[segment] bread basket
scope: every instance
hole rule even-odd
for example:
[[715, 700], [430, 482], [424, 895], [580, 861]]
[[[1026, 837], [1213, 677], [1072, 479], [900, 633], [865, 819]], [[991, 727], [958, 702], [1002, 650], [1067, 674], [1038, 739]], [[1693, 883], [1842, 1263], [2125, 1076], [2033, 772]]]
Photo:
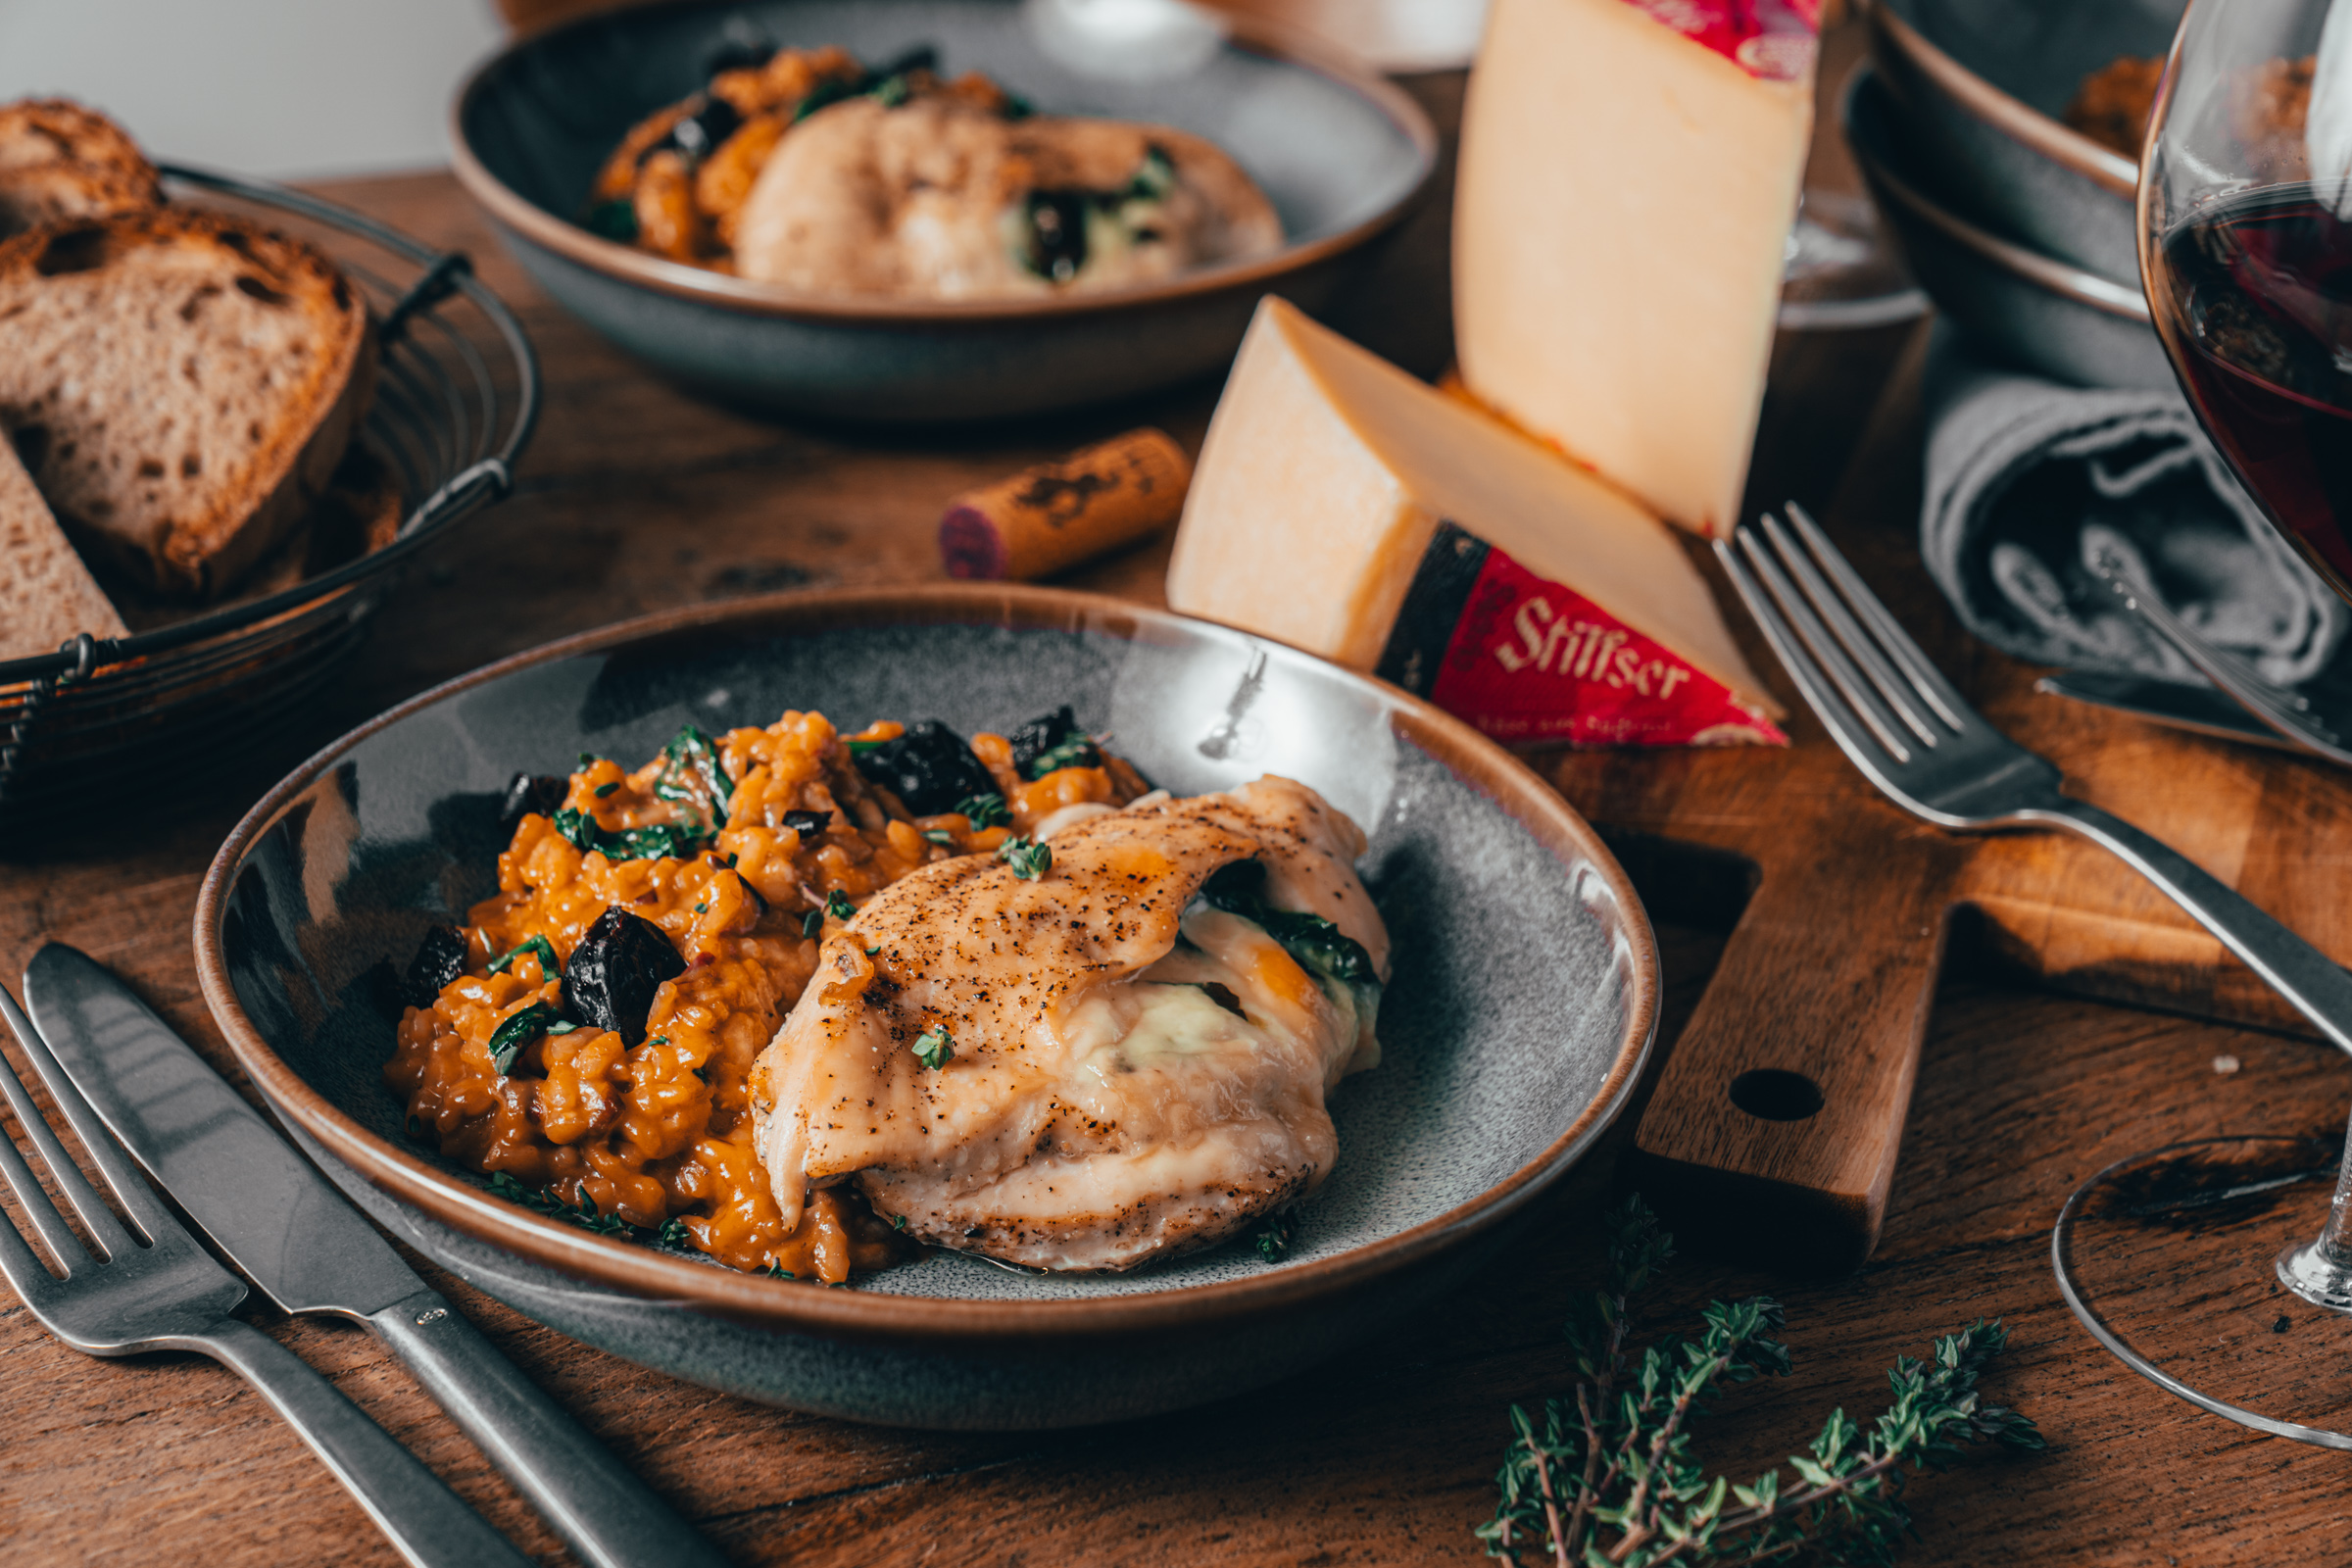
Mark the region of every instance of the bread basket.
[[400, 490], [402, 518], [395, 539], [380, 549], [285, 589], [118, 639], [77, 638], [51, 655], [0, 662], [0, 851], [25, 844], [35, 828], [91, 811], [156, 783], [149, 764], [168, 759], [174, 793], [229, 761], [335, 676], [410, 557], [463, 518], [505, 497], [541, 404], [538, 364], [520, 322], [472, 273], [465, 254], [439, 252], [348, 208], [273, 184], [166, 165], [161, 170], [174, 195], [220, 202], [303, 234], [330, 252], [368, 300], [380, 344], [375, 398], [357, 440], [388, 470]]

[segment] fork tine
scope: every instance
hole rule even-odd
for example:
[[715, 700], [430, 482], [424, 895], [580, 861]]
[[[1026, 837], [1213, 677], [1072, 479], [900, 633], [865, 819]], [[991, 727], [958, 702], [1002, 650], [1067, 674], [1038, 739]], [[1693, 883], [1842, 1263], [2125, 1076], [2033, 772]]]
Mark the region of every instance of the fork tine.
[[[101, 1258], [111, 1259], [134, 1243], [63, 1148], [12, 1068], [0, 1059], [0, 1097], [4, 1097], [50, 1172], [52, 1179], [81, 1219]], [[35, 1182], [17, 1191], [20, 1199], [46, 1240], [56, 1249], [60, 1234], [70, 1243], [73, 1239]], [[29, 1056], [37, 1062], [46, 1054], [34, 1029], [4, 987], [0, 987], [0, 1013]], [[71, 1255], [59, 1250], [61, 1262]], [[54, 1219], [56, 1234], [49, 1228]]]
[[129, 1161], [126, 1152], [64, 1070], [40, 1033], [4, 986], [0, 986], [0, 1018], [5, 1018], [34, 1070], [117, 1200], [131, 1220], [132, 1242], [153, 1245], [180, 1227]]
[[[1814, 664], [1842, 698], [1844, 712], [1876, 739], [1886, 758], [1898, 765], [1910, 761], [1918, 742], [1905, 743], [1900, 724], [1867, 688], [1867, 683], [1775, 562], [1753, 527], [1743, 526], [1738, 530], [1737, 539], [1751, 567], [1778, 604], [1781, 616], [1809, 651]], [[1826, 722], [1833, 717], [1827, 710], [1821, 710]]]
[[[70, 1228], [12, 1141], [0, 1137], [0, 1177], [21, 1204], [27, 1219], [61, 1274], [69, 1278], [95, 1259]], [[0, 1059], [0, 1090], [28, 1128], [42, 1125], [6, 1061]], [[36, 1269], [40, 1268], [12, 1226], [0, 1226], [0, 1231], [15, 1240]], [[21, 1294], [25, 1293], [25, 1283], [11, 1275]]]
[[1854, 660], [1887, 708], [1926, 746], [1933, 750], [1943, 736], [1920, 710], [1922, 706], [1904, 678], [1887, 662], [1878, 644], [1849, 612], [1846, 600], [1825, 579], [1806, 551], [1795, 542], [1778, 518], [1767, 513], [1759, 520], [1760, 528], [1781, 561], [1838, 639], [1842, 650]]
[[[52, 1273], [5, 1216], [0, 1216], [0, 1273], [29, 1305], [44, 1287], [54, 1284]], [[29, 1181], [31, 1172], [25, 1169], [12, 1143], [0, 1140], [7, 1153], [0, 1156], [0, 1179], [16, 1192], [20, 1178]], [[74, 1268], [61, 1253], [57, 1266], [71, 1278]], [[39, 1206], [25, 1204], [28, 1213], [37, 1214], [48, 1206], [44, 1196]], [[75, 1241], [73, 1257], [86, 1259], [87, 1254]]]
[[1967, 730], [1976, 712], [1928, 659], [1802, 508], [1792, 501], [1784, 508], [1816, 561], [1842, 591], [1845, 598], [1918, 693], [1955, 732]]
[[1863, 722], [1839, 699], [1824, 669], [1808, 655], [1793, 629], [1769, 598], [1765, 589], [1728, 540], [1716, 540], [1713, 548], [1735, 588], [1773, 650], [1797, 686], [1805, 703], [1820, 716], [1838, 744], [1867, 768], [1876, 764], [1865, 762], [1859, 752]]

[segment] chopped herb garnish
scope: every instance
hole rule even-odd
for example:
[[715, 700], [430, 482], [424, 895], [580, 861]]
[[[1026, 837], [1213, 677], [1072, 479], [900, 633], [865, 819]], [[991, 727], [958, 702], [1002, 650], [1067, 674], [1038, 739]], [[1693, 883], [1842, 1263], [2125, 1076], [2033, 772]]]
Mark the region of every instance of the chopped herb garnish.
[[951, 830], [941, 829], [923, 830], [920, 836], [932, 844], [945, 848], [954, 848], [954, 835]]
[[561, 1012], [551, 1004], [539, 1002], [528, 1005], [507, 1018], [490, 1037], [488, 1048], [495, 1069], [502, 1077], [508, 1074], [517, 1054], [531, 1040], [549, 1031], [553, 1025], [564, 1021]]
[[691, 1249], [692, 1234], [681, 1218], [671, 1217], [664, 1221], [658, 1234], [658, 1241], [662, 1247], [681, 1250]]
[[855, 756], [866, 755], [887, 744], [888, 740], [859, 740], [854, 739], [846, 742], [848, 750]]
[[1034, 843], [1023, 836], [1016, 835], [1005, 840], [996, 852], [996, 858], [1008, 864], [1019, 879], [1039, 880], [1051, 869], [1053, 859], [1051, 848], [1043, 843]]
[[878, 956], [882, 949], [878, 947], [864, 949], [865, 953], [869, 958]]
[[1254, 1246], [1262, 1260], [1270, 1263], [1278, 1261], [1290, 1250], [1296, 1236], [1295, 1216], [1286, 1213], [1270, 1216], [1254, 1235]]
[[638, 222], [633, 203], [625, 199], [616, 199], [596, 205], [587, 214], [585, 226], [598, 236], [623, 244], [634, 242], [638, 235]]
[[[1018, 94], [1005, 93], [1002, 117], [1009, 122], [1017, 122], [1030, 117], [1034, 112], [1034, 107], [1026, 98]], [[634, 215], [632, 208], [632, 220]]]
[[685, 824], [653, 824], [614, 831], [602, 828], [588, 812], [573, 808], [557, 811], [553, 822], [560, 834], [583, 852], [603, 853], [609, 860], [693, 858], [708, 841], [708, 834]]
[[407, 1137], [413, 1142], [423, 1143], [427, 1141], [426, 1129], [421, 1119], [413, 1113], [406, 1117], [404, 1129]]
[[536, 955], [544, 977], [553, 978], [561, 973], [560, 961], [553, 948], [543, 936], [533, 935], [489, 963], [487, 971], [493, 974], [503, 973], [525, 954]]
[[821, 932], [824, 921], [824, 910], [812, 909], [804, 914], [802, 926], [805, 939], [815, 939]]
[[650, 1046], [658, 1045], [664, 1046], [672, 1044], [666, 1035], [654, 1035], [647, 1039], [644, 1044]]
[[966, 817], [972, 830], [976, 832], [997, 825], [1009, 825], [1011, 819], [1003, 794], [993, 792], [969, 797], [957, 804], [956, 811]]
[[621, 781], [614, 780], [598, 786], [592, 792], [595, 797], [601, 799], [607, 798], [618, 791], [621, 786]]
[[828, 894], [825, 912], [832, 918], [847, 921], [853, 918], [857, 912], [855, 906], [845, 893], [837, 889]]
[[583, 751], [577, 754], [577, 760], [579, 769], [585, 770], [604, 759], [595, 754]]
[[785, 1280], [794, 1280], [798, 1277], [794, 1272], [784, 1269], [780, 1263], [770, 1262], [761, 1272], [769, 1277]]
[[653, 787], [658, 799], [691, 805], [708, 815], [714, 826], [723, 823], [734, 786], [719, 759], [716, 742], [699, 727], [688, 723], [663, 750], [663, 765]]
[[705, 903], [698, 903], [694, 907], [694, 912], [698, 913], [705, 913], [709, 911], [709, 906], [707, 902]]
[[1041, 779], [1051, 772], [1067, 767], [1100, 766], [1100, 754], [1092, 739], [1079, 733], [1039, 754], [1030, 764], [1030, 778]]
[[1202, 886], [1200, 896], [1212, 906], [1253, 921], [1304, 966], [1337, 982], [1352, 985], [1376, 984], [1378, 975], [1365, 949], [1321, 916], [1273, 908], [1264, 902], [1265, 867], [1261, 861], [1237, 861], [1218, 870]]
[[500, 1171], [491, 1176], [489, 1187], [494, 1195], [541, 1213], [567, 1220], [600, 1234], [625, 1236], [633, 1234], [636, 1228], [616, 1214], [606, 1215], [590, 1200], [570, 1204], [549, 1193], [528, 1189], [508, 1172]]
[[919, 1036], [911, 1049], [914, 1055], [926, 1068], [936, 1070], [944, 1066], [954, 1056], [954, 1045], [949, 1031], [943, 1025], [934, 1025]]
[[893, 1228], [902, 1233], [907, 1229], [907, 1223], [904, 1215], [895, 1214], [890, 1217]]
[[578, 1030], [580, 1026], [567, 1020], [549, 1025], [545, 1032], [551, 1036], [563, 1036]]

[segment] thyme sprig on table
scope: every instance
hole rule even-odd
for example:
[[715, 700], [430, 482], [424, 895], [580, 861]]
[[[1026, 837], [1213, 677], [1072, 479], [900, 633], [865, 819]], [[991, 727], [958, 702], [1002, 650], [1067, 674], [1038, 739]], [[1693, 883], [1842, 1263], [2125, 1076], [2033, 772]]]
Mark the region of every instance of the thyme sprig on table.
[[2001, 1323], [1983, 1321], [1936, 1341], [1928, 1362], [1899, 1355], [1887, 1375], [1894, 1400], [1868, 1429], [1835, 1409], [1806, 1451], [1788, 1461], [1797, 1479], [1785, 1490], [1779, 1467], [1742, 1486], [1707, 1472], [1690, 1453], [1690, 1425], [1720, 1390], [1790, 1368], [1781, 1304], [1766, 1296], [1708, 1305], [1695, 1340], [1669, 1336], [1635, 1355], [1627, 1345], [1635, 1323], [1628, 1304], [1673, 1255], [1672, 1239], [1637, 1196], [1609, 1212], [1611, 1284], [1583, 1302], [1565, 1329], [1581, 1375], [1571, 1399], [1546, 1399], [1540, 1421], [1516, 1405], [1510, 1413], [1515, 1437], [1496, 1480], [1501, 1497], [1493, 1519], [1476, 1531], [1491, 1555], [1522, 1568], [1656, 1568], [1669, 1563], [1765, 1563], [1794, 1560], [1851, 1565], [1891, 1563], [1912, 1523], [1900, 1499], [1908, 1471], [1948, 1466], [1963, 1445], [1988, 1441], [2030, 1451], [2045, 1446], [2031, 1419], [1982, 1401], [1975, 1388], [1980, 1372], [2007, 1344]]

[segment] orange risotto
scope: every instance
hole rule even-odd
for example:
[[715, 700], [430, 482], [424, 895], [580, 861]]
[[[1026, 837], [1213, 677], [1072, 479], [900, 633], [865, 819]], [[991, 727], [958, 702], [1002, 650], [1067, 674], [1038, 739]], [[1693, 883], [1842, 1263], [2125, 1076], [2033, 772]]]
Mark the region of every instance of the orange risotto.
[[660, 757], [631, 773], [610, 759], [588, 759], [566, 779], [518, 777], [509, 805], [525, 807], [499, 865], [499, 894], [471, 907], [462, 930], [436, 933], [410, 971], [411, 999], [384, 1078], [408, 1102], [410, 1134], [469, 1166], [520, 1184], [538, 1205], [611, 1232], [637, 1226], [739, 1268], [835, 1283], [898, 1256], [896, 1239], [846, 1187], [816, 1192], [799, 1227], [785, 1233], [754, 1146], [748, 1075], [810, 976], [824, 930], [881, 888], [924, 863], [961, 855], [1017, 852], [1053, 813], [1075, 804], [1126, 805], [1149, 788], [1127, 763], [1095, 748], [1064, 710], [1006, 736], [979, 734], [966, 745], [940, 726], [880, 723], [846, 739], [819, 713], [787, 712], [773, 725], [708, 737], [690, 727]]

